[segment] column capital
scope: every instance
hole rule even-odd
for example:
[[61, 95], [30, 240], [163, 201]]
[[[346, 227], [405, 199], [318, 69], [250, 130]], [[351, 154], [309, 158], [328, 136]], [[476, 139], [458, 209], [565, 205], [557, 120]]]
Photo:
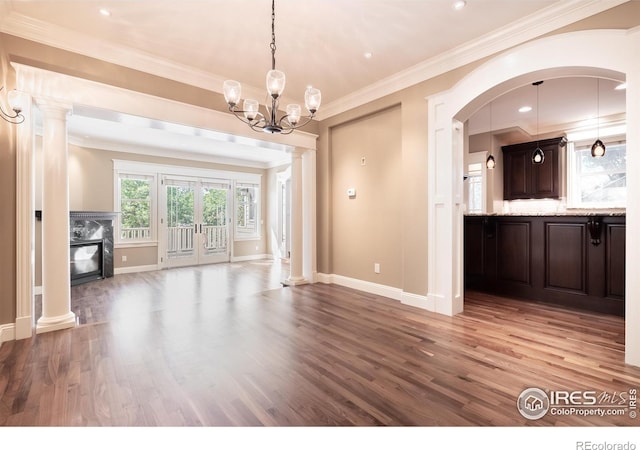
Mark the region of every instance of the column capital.
[[33, 99], [38, 107], [46, 117], [64, 119], [72, 112], [73, 108], [72, 104], [52, 99], [46, 98], [37, 97]]

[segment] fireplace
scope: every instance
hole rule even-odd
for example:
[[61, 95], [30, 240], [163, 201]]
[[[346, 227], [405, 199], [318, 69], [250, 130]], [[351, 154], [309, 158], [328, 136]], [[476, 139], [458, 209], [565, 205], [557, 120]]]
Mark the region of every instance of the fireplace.
[[114, 271], [113, 251], [114, 245], [113, 224], [117, 213], [96, 211], [70, 211], [70, 259], [71, 285], [78, 284], [99, 279], [113, 277]]
[[97, 240], [75, 241], [70, 243], [70, 265], [71, 285], [73, 286], [90, 281], [105, 278], [104, 263], [104, 239], [95, 239]]

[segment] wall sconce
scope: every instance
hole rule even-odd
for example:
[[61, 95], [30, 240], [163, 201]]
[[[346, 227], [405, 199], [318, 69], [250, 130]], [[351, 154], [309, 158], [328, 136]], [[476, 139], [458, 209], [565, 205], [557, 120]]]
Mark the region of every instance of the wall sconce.
[[[13, 112], [13, 114], [6, 112], [0, 104], [0, 116], [6, 121], [10, 123], [17, 124], [24, 122], [25, 118], [21, 113], [22, 109], [17, 105], [16, 99], [17, 91], [13, 90], [8, 93], [7, 98], [7, 102], [9, 106]], [[0, 86], [0, 91], [4, 90], [4, 86]]]
[[598, 137], [591, 147], [591, 153], [592, 157], [601, 157], [605, 155], [606, 149], [605, 145], [599, 138], [599, 78], [597, 78], [597, 133]]

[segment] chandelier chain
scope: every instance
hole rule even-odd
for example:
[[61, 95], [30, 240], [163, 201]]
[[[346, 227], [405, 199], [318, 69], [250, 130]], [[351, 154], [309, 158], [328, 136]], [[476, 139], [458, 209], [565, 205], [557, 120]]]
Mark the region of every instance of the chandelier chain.
[[275, 70], [275, 54], [276, 50], [275, 31], [275, 0], [272, 0], [272, 28], [271, 26], [272, 34], [272, 40], [270, 45], [272, 56], [272, 70]]

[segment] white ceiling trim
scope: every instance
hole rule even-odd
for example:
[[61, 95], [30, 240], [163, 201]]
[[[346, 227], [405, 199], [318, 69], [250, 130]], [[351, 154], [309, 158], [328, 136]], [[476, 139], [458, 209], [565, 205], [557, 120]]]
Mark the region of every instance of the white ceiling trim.
[[[469, 63], [504, 50], [572, 23], [624, 3], [629, 0], [567, 0], [551, 6], [540, 12], [497, 30], [488, 35], [470, 42], [439, 56], [426, 61], [323, 106], [317, 120], [325, 119], [424, 81]], [[80, 54], [216, 92], [221, 93], [224, 77], [207, 73], [195, 68], [161, 59], [143, 52], [136, 51], [31, 18], [12, 11], [0, 23], [0, 31], [47, 45]], [[257, 87], [245, 86], [244, 90], [249, 95], [259, 98], [265, 92]]]
[[503, 28], [496, 30], [490, 34], [456, 48], [446, 53], [430, 59], [350, 94], [338, 100], [323, 106], [318, 115], [318, 120], [323, 120], [437, 76], [467, 64], [523, 43], [567, 25], [627, 2], [629, 0], [569, 0], [558, 5], [554, 5], [536, 14]]
[[[222, 93], [223, 82], [228, 78], [222, 76], [209, 73], [193, 67], [173, 62], [148, 53], [121, 46], [36, 19], [11, 11], [0, 23], [0, 31], [9, 34], [46, 45], [108, 62], [215, 92]], [[243, 90], [246, 96], [257, 98], [264, 96], [264, 90], [251, 86], [244, 85]], [[281, 102], [295, 103], [296, 102], [283, 96]]]
[[11, 63], [17, 74], [17, 89], [38, 98], [52, 99], [69, 103], [110, 110], [173, 123], [178, 123], [221, 132], [233, 136], [246, 137], [253, 140], [280, 144], [291, 150], [295, 147], [316, 150], [318, 135], [298, 130], [289, 135], [262, 133], [254, 132], [232, 114], [175, 101], [67, 75], [18, 63]]
[[75, 136], [70, 135], [68, 139], [70, 144], [80, 147], [119, 152], [136, 154], [148, 156], [169, 158], [183, 160], [203, 162], [232, 166], [244, 167], [265, 170], [290, 163], [290, 156], [287, 154], [281, 161], [273, 162], [260, 162], [241, 159], [222, 157], [214, 155], [206, 155], [199, 153], [184, 151], [178, 151], [154, 147], [150, 147], [132, 144], [115, 142], [107, 140], [93, 138], [88, 140]]

